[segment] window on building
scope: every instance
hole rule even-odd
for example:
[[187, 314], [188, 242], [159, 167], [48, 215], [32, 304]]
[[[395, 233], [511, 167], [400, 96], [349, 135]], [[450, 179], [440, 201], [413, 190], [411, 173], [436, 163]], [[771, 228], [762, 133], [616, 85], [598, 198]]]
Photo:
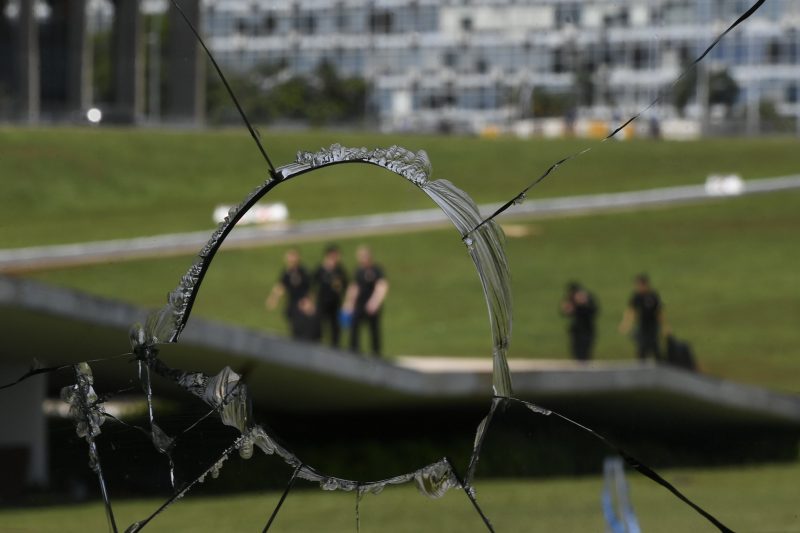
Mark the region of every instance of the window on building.
[[612, 12], [605, 15], [603, 19], [604, 27], [608, 28], [617, 27], [625, 27], [629, 26], [629, 13], [628, 8], [623, 6]]
[[445, 87], [444, 93], [442, 98], [444, 106], [455, 106], [457, 101], [456, 92], [454, 87], [452, 83], [447, 83]]
[[621, 7], [619, 11], [617, 16], [617, 20], [619, 27], [628, 27], [630, 24], [630, 16], [629, 9], [626, 5], [625, 7]]
[[562, 47], [558, 47], [552, 51], [552, 69], [554, 73], [563, 73], [569, 71], [569, 53], [566, 48]]
[[415, 23], [416, 13], [416, 9], [412, 6], [399, 7], [393, 11], [392, 31], [398, 33], [404, 33], [416, 31]]
[[691, 48], [687, 45], [684, 45], [679, 48], [678, 54], [680, 63], [684, 65], [688, 63], [693, 59], [692, 52]]
[[696, 13], [696, 7], [693, 1], [685, 0], [672, 0], [665, 3], [663, 7], [663, 22], [666, 24], [686, 24], [692, 21]]
[[273, 15], [269, 14], [264, 17], [262, 21], [262, 28], [264, 33], [268, 34], [272, 34], [275, 30], [277, 25], [277, 21]]
[[438, 21], [438, 6], [430, 6], [426, 5], [418, 7], [416, 20], [417, 24], [417, 31], [422, 32], [433, 32], [438, 31], [439, 24]]
[[296, 31], [302, 34], [306, 34], [310, 35], [316, 33], [317, 21], [315, 16], [311, 14], [302, 14], [295, 17], [296, 22], [295, 27]]
[[792, 103], [800, 103], [800, 84], [789, 85], [786, 89], [786, 93], [785, 98], [787, 102]]
[[455, 68], [457, 64], [458, 58], [457, 54], [453, 50], [448, 50], [444, 52], [442, 61], [445, 66], [451, 68]]
[[645, 69], [648, 65], [648, 52], [642, 45], [638, 45], [634, 47], [632, 55], [632, 65], [633, 69], [638, 70]]
[[732, 44], [733, 48], [733, 65], [745, 65], [748, 61], [748, 47], [746, 42], [738, 35], [734, 37]]
[[393, 32], [393, 13], [387, 10], [379, 10], [371, 12], [369, 23], [371, 33], [382, 34], [387, 34]]
[[776, 64], [781, 63], [782, 59], [782, 47], [780, 42], [776, 39], [771, 41], [770, 41], [767, 47], [767, 57], [769, 64]]
[[335, 10], [334, 21], [335, 27], [338, 32], [346, 32], [348, 28], [348, 18], [345, 12], [345, 8], [342, 2], [336, 3]]
[[556, 18], [556, 27], [561, 28], [567, 25], [572, 25], [577, 26], [580, 22], [580, 3], [561, 3], [556, 5], [555, 20]]
[[655, 26], [663, 26], [664, 22], [664, 11], [662, 6], [653, 6], [650, 11], [650, 19], [651, 23]]

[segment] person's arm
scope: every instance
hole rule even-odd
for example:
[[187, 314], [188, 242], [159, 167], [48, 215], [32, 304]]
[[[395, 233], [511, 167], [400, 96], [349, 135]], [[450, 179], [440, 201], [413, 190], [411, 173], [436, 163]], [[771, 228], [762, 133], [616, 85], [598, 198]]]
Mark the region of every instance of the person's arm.
[[285, 293], [285, 289], [282, 283], [276, 283], [272, 288], [271, 292], [266, 300], [265, 305], [268, 310], [272, 311], [276, 309], [281, 299]]
[[623, 334], [627, 334], [631, 329], [635, 316], [635, 311], [633, 307], [628, 306], [625, 310], [621, 321], [618, 327], [619, 332]]
[[371, 315], [377, 313], [381, 307], [389, 290], [389, 282], [384, 278], [377, 281], [372, 295], [366, 304], [366, 311]]
[[572, 302], [571, 302], [569, 298], [564, 298], [561, 302], [560, 309], [562, 316], [569, 316], [573, 315], [574, 311], [574, 306]]
[[594, 297], [590, 295], [588, 300], [588, 304], [590, 309], [590, 312], [593, 317], [598, 314], [600, 310], [600, 306], [599, 305]]
[[354, 309], [359, 290], [358, 285], [353, 281], [347, 288], [345, 295], [343, 306], [343, 310], [348, 313], [352, 313]]

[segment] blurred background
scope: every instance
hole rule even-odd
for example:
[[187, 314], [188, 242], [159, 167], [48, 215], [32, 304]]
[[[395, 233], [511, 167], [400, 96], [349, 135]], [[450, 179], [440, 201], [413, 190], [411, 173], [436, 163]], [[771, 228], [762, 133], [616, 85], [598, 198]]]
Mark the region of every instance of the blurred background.
[[[752, 4], [736, 0], [294, 0], [181, 0], [186, 17], [198, 28], [277, 167], [330, 144], [426, 150], [436, 178], [452, 180], [488, 215], [563, 157], [591, 149], [563, 165], [500, 218], [512, 276], [514, 331], [509, 355], [516, 396], [557, 410], [612, 437], [736, 531], [800, 531], [797, 482], [800, 427], [800, 284], [798, 280], [800, 201], [800, 2], [768, 0], [693, 69], [691, 62]], [[0, 0], [0, 385], [17, 380], [36, 360], [45, 367], [129, 352], [128, 327], [162, 304], [222, 216], [270, 175], [220, 80], [188, 26], [169, 2], [158, 0]], [[172, 366], [215, 374], [227, 365], [245, 377], [257, 416], [306, 462], [330, 474], [367, 481], [400, 474], [447, 456], [465, 470], [476, 428], [490, 406], [492, 343], [479, 279], [457, 232], [414, 184], [376, 168], [341, 165], [280, 184], [236, 227], [209, 270], [181, 344], [163, 347], [162, 356]], [[477, 472], [477, 497], [499, 531], [703, 531], [707, 523], [654, 483], [605, 460], [614, 453], [570, 424], [514, 407], [500, 411], [490, 429]], [[58, 391], [75, 380], [69, 370], [32, 378], [0, 392], [0, 531], [92, 531], [106, 528], [94, 472]], [[247, 461], [237, 458], [150, 524], [154, 531], [250, 530], [263, 526], [292, 470], [279, 460], [259, 455]], [[170, 493], [167, 459], [140, 433], [109, 418], [97, 442], [121, 527], [150, 514]], [[362, 500], [359, 513], [364, 530], [479, 531], [484, 525], [458, 490], [432, 502], [405, 486]], [[353, 530], [355, 495], [330, 494], [299, 482], [274, 526], [278, 531]], [[135, 364], [123, 358], [92, 364], [107, 411], [128, 424], [147, 425]], [[197, 477], [238, 434], [211, 416], [180, 438], [174, 452], [178, 483]], [[371, 355], [372, 336], [362, 331], [359, 354], [352, 351], [353, 317], [345, 291], [370, 291], [377, 272], [388, 290], [380, 305], [380, 354]], [[175, 436], [203, 415], [205, 408], [168, 383], [155, 382], [159, 426]], [[322, 296], [326, 254], [335, 245], [340, 270], [333, 307]], [[641, 352], [655, 294], [657, 354]], [[374, 263], [364, 266], [356, 254], [368, 245]], [[341, 326], [341, 339], [333, 342], [328, 316]], [[289, 249], [298, 253], [300, 269], [284, 263]], [[605, 141], [615, 128], [639, 112], [639, 118]], [[644, 272], [650, 280], [644, 291], [633, 277]]]

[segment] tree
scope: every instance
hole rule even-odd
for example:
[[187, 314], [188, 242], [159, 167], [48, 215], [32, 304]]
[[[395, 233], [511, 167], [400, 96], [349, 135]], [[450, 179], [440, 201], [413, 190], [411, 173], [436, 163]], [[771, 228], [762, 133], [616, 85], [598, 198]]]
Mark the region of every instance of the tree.
[[[311, 75], [286, 77], [285, 63], [263, 64], [244, 75], [233, 76], [230, 80], [244, 109], [251, 119], [267, 122], [284, 119], [306, 122], [315, 125], [353, 122], [364, 118], [368, 84], [363, 79], [341, 77], [332, 63], [323, 60]], [[229, 104], [227, 95], [221, 83], [213, 80], [209, 80], [208, 102], [208, 116], [212, 121], [227, 122], [236, 119], [236, 114]]]
[[560, 117], [564, 116], [575, 107], [575, 103], [576, 99], [574, 94], [550, 91], [546, 89], [537, 87], [533, 92], [532, 102], [533, 106], [533, 113], [535, 117]]
[[575, 84], [576, 98], [578, 105], [585, 106], [592, 106], [594, 102], [595, 90], [594, 76], [595, 70], [592, 64], [588, 62], [581, 62], [575, 73]]
[[711, 73], [709, 77], [709, 103], [713, 105], [718, 104], [724, 105], [729, 109], [736, 103], [740, 89], [737, 83], [729, 73], [727, 69], [722, 69]]
[[327, 61], [321, 61], [314, 74], [315, 84], [318, 88], [318, 94], [307, 110], [307, 117], [314, 125], [320, 125], [332, 122], [350, 122], [363, 118], [365, 109], [367, 88], [366, 82], [360, 78], [344, 78], [340, 77], [333, 64]]
[[[698, 78], [697, 67], [688, 69], [683, 77], [680, 78], [675, 85], [672, 92], [672, 101], [679, 115], [683, 116], [685, 108], [696, 92]], [[682, 66], [681, 70], [685, 72], [686, 66]]]
[[[723, 105], [729, 109], [735, 104], [739, 93], [739, 86], [726, 69], [711, 71], [708, 76], [708, 96], [710, 105]], [[686, 106], [696, 94], [698, 83], [698, 68], [705, 68], [701, 65], [689, 69], [683, 77], [678, 80], [672, 92], [672, 101], [678, 113], [682, 116]]]

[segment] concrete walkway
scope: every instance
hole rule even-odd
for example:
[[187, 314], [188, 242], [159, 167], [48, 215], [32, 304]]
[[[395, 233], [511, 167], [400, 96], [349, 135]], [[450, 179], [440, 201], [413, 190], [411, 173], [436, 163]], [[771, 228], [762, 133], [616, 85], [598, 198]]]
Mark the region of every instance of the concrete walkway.
[[[0, 250], [0, 272], [17, 272], [48, 268], [159, 256], [194, 254], [207, 242], [211, 230], [194, 232], [104, 241]], [[422, 210], [306, 221], [281, 226], [237, 228], [224, 242], [227, 249], [282, 244], [313, 240], [322, 240], [396, 232], [408, 232], [449, 226], [449, 222], [439, 209]], [[707, 194], [704, 184], [627, 192], [576, 196], [528, 201], [505, 212], [500, 220], [589, 214], [598, 212], [625, 209], [641, 209], [658, 206], [683, 204], [726, 197]], [[800, 174], [782, 177], [746, 181], [743, 194], [759, 194], [800, 188]], [[487, 216], [500, 207], [500, 203], [480, 205], [481, 213]]]

